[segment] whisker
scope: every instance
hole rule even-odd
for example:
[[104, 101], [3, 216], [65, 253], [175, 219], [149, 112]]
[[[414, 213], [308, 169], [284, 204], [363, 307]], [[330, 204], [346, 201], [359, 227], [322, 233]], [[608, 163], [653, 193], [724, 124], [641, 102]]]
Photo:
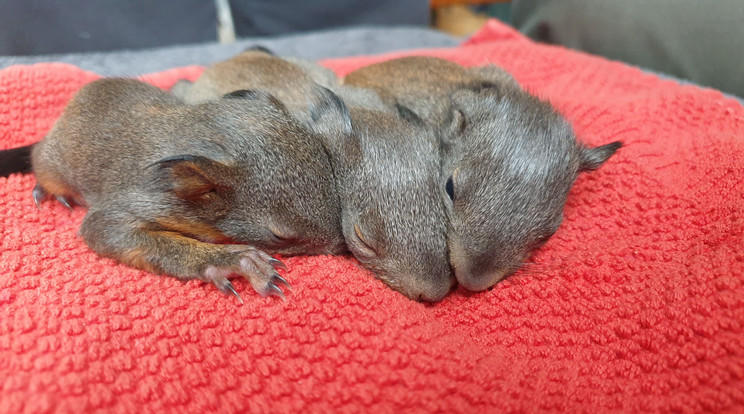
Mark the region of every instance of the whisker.
[[528, 274], [540, 274], [544, 275], [549, 276], [552, 274], [550, 273], [545, 271], [530, 269], [525, 269], [525, 273]]
[[554, 276], [556, 276], [547, 272], [531, 269], [525, 269], [523, 273], [521, 273], [525, 276], [535, 276], [540, 275], [549, 278]]
[[556, 275], [551, 272], [540, 270], [550, 266], [544, 263], [530, 262], [523, 262], [516, 270], [521, 272], [522, 275], [527, 276], [531, 276], [541, 280], [543, 277], [550, 278]]

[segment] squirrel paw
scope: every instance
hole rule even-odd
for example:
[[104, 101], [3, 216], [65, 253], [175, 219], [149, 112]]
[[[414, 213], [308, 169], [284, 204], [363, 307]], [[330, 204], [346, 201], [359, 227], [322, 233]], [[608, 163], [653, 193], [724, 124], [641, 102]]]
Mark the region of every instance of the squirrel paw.
[[291, 287], [288, 282], [277, 273], [277, 269], [288, 269], [283, 263], [264, 252], [249, 246], [236, 246], [233, 250], [234, 258], [231, 264], [223, 266], [211, 265], [207, 267], [203, 274], [203, 280], [212, 283], [223, 293], [236, 296], [242, 305], [243, 300], [227, 277], [233, 274], [241, 275], [249, 281], [256, 292], [263, 297], [275, 295], [287, 300], [279, 284], [284, 284], [291, 292]]

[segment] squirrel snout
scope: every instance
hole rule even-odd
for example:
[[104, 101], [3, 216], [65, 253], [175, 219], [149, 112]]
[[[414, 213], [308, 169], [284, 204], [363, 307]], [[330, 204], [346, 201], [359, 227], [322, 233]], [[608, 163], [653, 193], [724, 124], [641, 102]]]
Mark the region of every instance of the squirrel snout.
[[495, 260], [477, 260], [469, 257], [462, 246], [458, 243], [450, 242], [449, 246], [450, 252], [450, 262], [455, 274], [456, 279], [460, 286], [471, 291], [483, 291], [493, 286], [511, 273], [511, 268], [499, 265]]
[[441, 301], [453, 288], [456, 284], [456, 280], [453, 275], [452, 277], [436, 282], [425, 288], [418, 290], [417, 294], [411, 295], [410, 297], [420, 302], [429, 302], [433, 303]]
[[459, 263], [453, 263], [453, 267], [455, 272], [455, 276], [459, 284], [464, 288], [471, 291], [482, 291], [490, 288], [513, 272], [510, 268], [500, 267], [490, 267], [483, 271], [477, 271], [473, 270], [470, 263], [464, 261]]

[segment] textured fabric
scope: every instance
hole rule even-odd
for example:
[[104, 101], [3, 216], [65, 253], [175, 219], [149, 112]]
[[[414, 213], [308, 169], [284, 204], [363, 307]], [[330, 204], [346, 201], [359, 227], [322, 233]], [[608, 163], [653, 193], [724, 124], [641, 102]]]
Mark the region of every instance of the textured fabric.
[[[742, 412], [744, 408], [744, 108], [716, 91], [680, 85], [617, 63], [555, 47], [535, 44], [494, 21], [460, 48], [423, 51], [468, 65], [494, 62], [507, 68], [526, 88], [551, 101], [572, 122], [581, 139], [595, 145], [621, 139], [627, 144], [597, 172], [581, 175], [572, 191], [561, 229], [519, 272], [489, 291], [475, 294], [457, 291], [435, 306], [411, 302], [376, 280], [351, 257], [283, 257], [290, 270], [282, 273], [294, 286], [286, 301], [256, 296], [244, 280], [233, 281], [246, 301], [243, 306], [205, 283], [180, 281], [121, 266], [90, 251], [76, 233], [85, 212], [47, 201], [39, 211], [29, 196], [35, 181], [32, 175], [0, 178], [0, 412], [380, 412]], [[35, 141], [46, 132], [76, 89], [97, 76], [63, 64], [8, 68], [0, 72], [0, 149]], [[149, 76], [146, 80], [165, 88], [180, 76], [197, 77], [200, 68], [192, 67]], [[341, 73], [393, 55], [324, 62]]]

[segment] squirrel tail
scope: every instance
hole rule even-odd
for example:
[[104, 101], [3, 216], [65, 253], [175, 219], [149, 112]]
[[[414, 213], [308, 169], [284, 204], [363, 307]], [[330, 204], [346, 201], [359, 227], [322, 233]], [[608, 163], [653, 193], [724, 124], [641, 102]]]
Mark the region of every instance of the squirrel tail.
[[31, 154], [34, 144], [26, 146], [0, 151], [0, 177], [6, 177], [14, 173], [28, 173], [32, 171], [31, 160]]

